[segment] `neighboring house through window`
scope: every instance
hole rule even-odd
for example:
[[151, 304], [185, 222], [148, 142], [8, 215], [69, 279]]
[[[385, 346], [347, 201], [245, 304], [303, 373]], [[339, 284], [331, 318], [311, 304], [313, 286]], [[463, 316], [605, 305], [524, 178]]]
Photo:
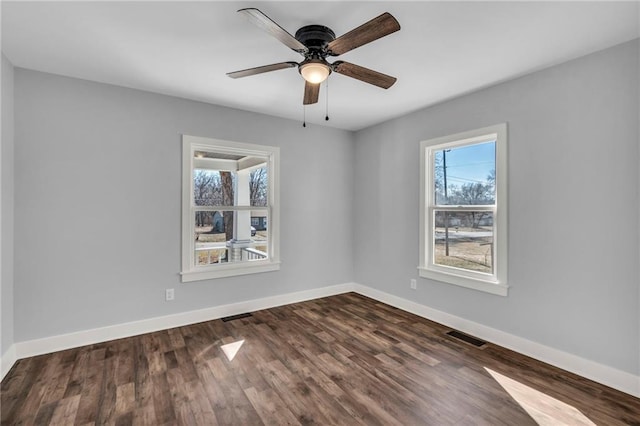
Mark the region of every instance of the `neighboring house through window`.
[[[279, 245], [278, 182], [279, 148], [267, 146], [233, 142], [183, 135], [182, 256], [182, 282], [270, 271], [279, 269]], [[256, 222], [263, 226], [255, 227]]]
[[419, 273], [422, 277], [500, 295], [507, 296], [507, 130], [506, 123], [476, 130], [421, 142], [421, 170], [420, 257]]

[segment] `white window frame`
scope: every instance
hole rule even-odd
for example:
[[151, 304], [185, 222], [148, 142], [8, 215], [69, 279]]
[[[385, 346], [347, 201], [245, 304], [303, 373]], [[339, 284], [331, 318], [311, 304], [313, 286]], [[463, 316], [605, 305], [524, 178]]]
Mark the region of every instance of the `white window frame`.
[[[279, 248], [279, 161], [280, 151], [278, 147], [228, 141], [187, 135], [182, 135], [182, 172], [182, 263], [181, 278], [182, 282], [188, 282], [280, 270]], [[195, 242], [193, 237], [195, 233], [195, 206], [193, 200], [194, 192], [193, 187], [194, 151], [208, 151], [239, 155], [266, 157], [268, 170], [267, 208], [270, 226], [267, 227], [268, 258], [264, 260], [258, 260], [218, 264], [207, 266], [195, 266]], [[262, 210], [262, 207], [240, 206], [225, 206], [224, 209], [233, 210]]]
[[[473, 289], [497, 295], [508, 296], [507, 276], [508, 254], [507, 223], [507, 124], [503, 123], [496, 125], [420, 142], [420, 227], [419, 231], [420, 241], [420, 263], [418, 267], [420, 277]], [[495, 206], [446, 206], [448, 210], [488, 210], [493, 212], [494, 232], [493, 273], [490, 274], [434, 264], [434, 241], [433, 232], [435, 232], [434, 215], [435, 206], [434, 157], [436, 151], [451, 148], [488, 142], [495, 140], [496, 159]]]

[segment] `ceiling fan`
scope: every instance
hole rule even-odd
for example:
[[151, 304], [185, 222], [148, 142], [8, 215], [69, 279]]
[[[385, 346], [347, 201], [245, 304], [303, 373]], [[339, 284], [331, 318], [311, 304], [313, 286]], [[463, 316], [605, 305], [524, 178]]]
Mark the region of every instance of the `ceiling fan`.
[[299, 72], [305, 80], [305, 87], [303, 101], [304, 106], [318, 102], [320, 83], [326, 80], [330, 73], [334, 72], [386, 89], [390, 87], [396, 82], [396, 78], [370, 69], [347, 62], [341, 61], [330, 63], [325, 59], [329, 56], [338, 56], [397, 31], [401, 29], [397, 20], [390, 14], [386, 12], [337, 38], [330, 28], [320, 25], [307, 25], [297, 30], [294, 37], [258, 9], [254, 8], [245, 8], [238, 11], [244, 15], [256, 26], [268, 33], [293, 50], [304, 56], [304, 60], [300, 63], [292, 61], [278, 63], [227, 73], [230, 78], [239, 78], [282, 69], [297, 67]]

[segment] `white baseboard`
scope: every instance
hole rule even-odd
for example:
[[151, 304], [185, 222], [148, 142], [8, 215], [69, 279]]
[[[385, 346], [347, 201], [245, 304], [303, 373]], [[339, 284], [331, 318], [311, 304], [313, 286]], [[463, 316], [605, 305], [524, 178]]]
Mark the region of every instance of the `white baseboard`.
[[355, 292], [422, 317], [478, 337], [484, 340], [509, 349], [613, 388], [640, 398], [640, 377], [611, 367], [522, 338], [457, 316], [453, 315], [359, 284], [354, 284]]
[[142, 334], [196, 323], [249, 312], [330, 296], [352, 291], [354, 287], [353, 282], [331, 286], [246, 301], [181, 313], [131, 322], [55, 336], [15, 343], [15, 353], [19, 359], [116, 339], [129, 337]]
[[146, 333], [211, 320], [242, 313], [255, 311], [354, 291], [360, 294], [444, 325], [467, 333], [595, 381], [640, 398], [640, 377], [596, 362], [592, 361], [453, 315], [357, 283], [346, 283], [337, 285], [241, 302], [171, 315], [33, 340], [15, 343], [2, 355], [0, 381], [18, 359]]
[[9, 349], [3, 354], [1, 354], [0, 363], [0, 380], [2, 380], [12, 367], [18, 359], [17, 356], [15, 343], [9, 347]]

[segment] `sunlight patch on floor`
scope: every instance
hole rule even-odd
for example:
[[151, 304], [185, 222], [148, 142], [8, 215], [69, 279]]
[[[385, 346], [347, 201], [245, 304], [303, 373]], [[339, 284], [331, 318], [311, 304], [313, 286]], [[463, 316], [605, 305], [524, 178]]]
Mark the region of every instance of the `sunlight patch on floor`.
[[221, 346], [221, 348], [225, 354], [229, 361], [232, 361], [238, 352], [241, 347], [244, 343], [244, 340], [241, 340], [227, 344]]
[[541, 426], [576, 425], [586, 425], [595, 426], [595, 423], [590, 420], [576, 408], [510, 378], [485, 367], [485, 369], [526, 412]]

